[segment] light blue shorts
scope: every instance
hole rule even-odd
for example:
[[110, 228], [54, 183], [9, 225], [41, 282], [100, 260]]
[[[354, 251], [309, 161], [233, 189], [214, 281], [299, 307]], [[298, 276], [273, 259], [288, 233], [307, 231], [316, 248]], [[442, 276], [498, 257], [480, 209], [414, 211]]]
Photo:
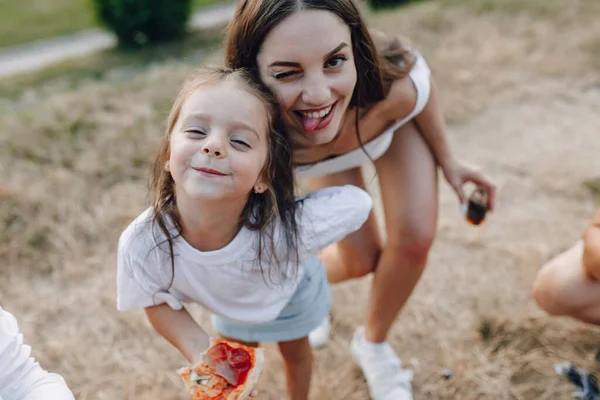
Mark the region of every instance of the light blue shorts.
[[330, 312], [331, 304], [331, 294], [324, 267], [319, 257], [315, 255], [302, 264], [304, 273], [293, 297], [275, 320], [261, 324], [251, 325], [238, 323], [217, 315], [212, 315], [212, 323], [215, 329], [223, 336], [245, 342], [281, 342], [294, 340], [308, 336], [309, 332], [315, 329]]

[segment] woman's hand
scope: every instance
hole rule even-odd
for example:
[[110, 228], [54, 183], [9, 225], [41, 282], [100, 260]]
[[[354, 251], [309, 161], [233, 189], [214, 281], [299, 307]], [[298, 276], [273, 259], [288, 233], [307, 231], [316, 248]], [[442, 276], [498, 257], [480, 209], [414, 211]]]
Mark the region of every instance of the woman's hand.
[[487, 202], [487, 207], [490, 212], [493, 212], [495, 205], [495, 186], [491, 181], [479, 168], [456, 160], [453, 161], [441, 166], [446, 180], [454, 190], [459, 198], [460, 203], [464, 204], [467, 200], [463, 190], [463, 185], [468, 182], [471, 182], [478, 186], [484, 187], [488, 195]]

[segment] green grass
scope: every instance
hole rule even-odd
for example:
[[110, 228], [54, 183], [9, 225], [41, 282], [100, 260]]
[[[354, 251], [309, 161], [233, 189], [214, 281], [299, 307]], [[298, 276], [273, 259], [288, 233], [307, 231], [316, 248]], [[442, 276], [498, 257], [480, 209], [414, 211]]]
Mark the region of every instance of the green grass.
[[[33, 41], [76, 32], [80, 30], [97, 26], [91, 5], [91, 0], [0, 0], [0, 48], [21, 44]], [[194, 0], [194, 9], [205, 6], [224, 2], [224, 0]]]

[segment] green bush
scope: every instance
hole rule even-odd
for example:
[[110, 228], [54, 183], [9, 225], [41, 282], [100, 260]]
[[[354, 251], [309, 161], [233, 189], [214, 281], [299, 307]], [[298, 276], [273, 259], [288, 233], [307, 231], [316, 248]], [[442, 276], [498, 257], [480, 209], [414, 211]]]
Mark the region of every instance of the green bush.
[[186, 32], [186, 28], [191, 12], [192, 0], [93, 0], [96, 16], [100, 23], [106, 26], [115, 33], [121, 46], [133, 47], [181, 38]]
[[417, 0], [368, 0], [369, 5], [374, 9], [389, 8], [400, 6]]

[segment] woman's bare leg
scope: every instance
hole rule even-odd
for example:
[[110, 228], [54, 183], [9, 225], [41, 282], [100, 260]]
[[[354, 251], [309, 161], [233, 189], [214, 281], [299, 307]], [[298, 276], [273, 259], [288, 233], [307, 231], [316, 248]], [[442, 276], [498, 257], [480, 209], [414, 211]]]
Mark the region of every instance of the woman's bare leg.
[[409, 123], [397, 131], [389, 149], [376, 163], [383, 200], [387, 236], [385, 245], [376, 268], [365, 328], [365, 338], [371, 342], [384, 342], [392, 324], [414, 289], [424, 269], [430, 247], [433, 241], [436, 229], [438, 196], [437, 187], [437, 166], [430, 150], [414, 124]]

